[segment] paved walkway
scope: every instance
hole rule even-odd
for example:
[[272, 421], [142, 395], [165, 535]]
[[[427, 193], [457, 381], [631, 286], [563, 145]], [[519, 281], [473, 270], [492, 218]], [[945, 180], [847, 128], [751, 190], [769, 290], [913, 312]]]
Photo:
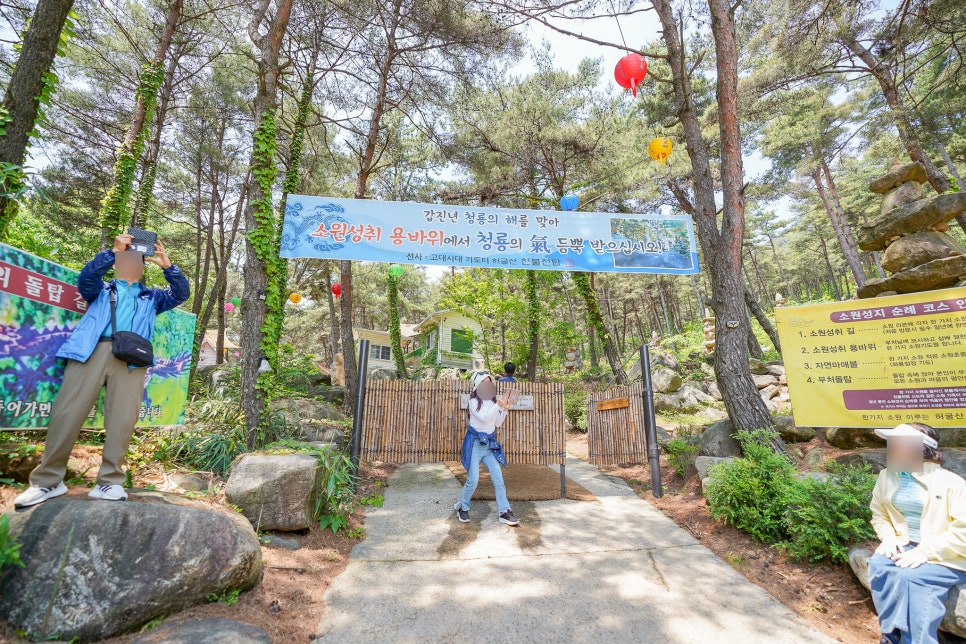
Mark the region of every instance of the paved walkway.
[[571, 458], [567, 466], [567, 475], [597, 495], [598, 502], [561, 501], [512, 503], [522, 524], [516, 529], [497, 523], [495, 502], [474, 502], [469, 525], [457, 522], [452, 509], [461, 485], [442, 464], [403, 466], [392, 474], [382, 507], [367, 509], [366, 538], [353, 549], [349, 565], [328, 590], [319, 634], [331, 642], [500, 642], [520, 639], [538, 642], [641, 642], [680, 643], [831, 642], [773, 597], [747, 580], [651, 505], [636, 496], [623, 481], [600, 473], [595, 467]]

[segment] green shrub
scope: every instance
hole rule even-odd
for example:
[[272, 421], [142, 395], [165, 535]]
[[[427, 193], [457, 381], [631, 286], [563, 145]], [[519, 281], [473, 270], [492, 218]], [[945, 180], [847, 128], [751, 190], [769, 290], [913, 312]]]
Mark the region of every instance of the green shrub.
[[673, 467], [678, 475], [683, 478], [688, 468], [692, 463], [699, 450], [699, 446], [691, 443], [682, 437], [674, 437], [661, 445], [667, 456], [668, 463]]
[[747, 532], [762, 542], [773, 543], [782, 540], [786, 534], [784, 515], [786, 511], [789, 488], [794, 485], [796, 472], [794, 465], [783, 455], [775, 452], [768, 445], [777, 434], [770, 430], [757, 430], [753, 432], [740, 431], [735, 435], [742, 446], [744, 457], [714, 466], [711, 471], [712, 475], [705, 494], [711, 516]]
[[574, 431], [587, 432], [587, 398], [588, 392], [580, 382], [570, 382], [566, 384], [564, 396], [564, 407], [565, 417], [571, 425]]
[[0, 570], [9, 565], [24, 566], [20, 558], [19, 550], [22, 545], [9, 536], [9, 515], [0, 515]]
[[842, 563], [848, 563], [848, 548], [858, 542], [875, 536], [871, 523], [870, 498], [877, 477], [866, 464], [860, 468], [852, 468], [833, 462], [828, 465], [829, 476], [826, 481], [811, 479], [796, 480], [789, 493], [786, 520], [788, 538], [780, 544], [794, 558], [812, 562], [824, 559]]

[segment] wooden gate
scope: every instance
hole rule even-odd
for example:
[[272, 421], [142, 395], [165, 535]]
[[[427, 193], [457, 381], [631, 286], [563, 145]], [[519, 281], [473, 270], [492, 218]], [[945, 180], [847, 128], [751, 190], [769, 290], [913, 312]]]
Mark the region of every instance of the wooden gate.
[[644, 415], [643, 386], [640, 382], [629, 386], [617, 387], [588, 395], [587, 402], [588, 448], [590, 462], [595, 465], [646, 463], [647, 458]]
[[[472, 389], [468, 380], [427, 381], [378, 380], [367, 383], [364, 419], [361, 440], [362, 457], [368, 460], [398, 463], [421, 463], [459, 460], [462, 441], [468, 425], [468, 413], [464, 405]], [[565, 462], [565, 443], [563, 385], [559, 383], [516, 383], [511, 386], [521, 392], [520, 400], [511, 410], [506, 421], [498, 430], [498, 436], [510, 463], [543, 465]], [[508, 383], [498, 383], [498, 390]]]

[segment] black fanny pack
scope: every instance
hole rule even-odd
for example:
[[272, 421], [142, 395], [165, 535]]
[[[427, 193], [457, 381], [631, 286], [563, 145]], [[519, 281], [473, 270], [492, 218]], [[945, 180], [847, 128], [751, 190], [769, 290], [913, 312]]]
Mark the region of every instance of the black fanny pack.
[[154, 363], [153, 352], [153, 347], [150, 341], [138, 334], [130, 331], [116, 331], [116, 287], [112, 287], [110, 299], [112, 334], [112, 352], [115, 357], [137, 368], [150, 366]]

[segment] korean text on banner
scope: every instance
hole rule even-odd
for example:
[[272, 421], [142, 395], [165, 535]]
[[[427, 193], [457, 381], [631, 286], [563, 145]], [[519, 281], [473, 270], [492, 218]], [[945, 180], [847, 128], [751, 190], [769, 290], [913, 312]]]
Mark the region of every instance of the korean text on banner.
[[775, 312], [796, 425], [827, 427], [885, 427], [907, 422], [920, 422], [939, 427], [966, 427], [966, 288], [957, 288], [921, 293], [826, 304], [776, 308]]
[[[47, 427], [51, 407], [61, 384], [66, 361], [54, 357], [62, 343], [67, 339], [87, 308], [87, 304], [76, 288], [78, 272], [0, 243], [0, 428], [28, 429]], [[175, 425], [183, 423], [195, 322], [195, 316], [178, 309], [158, 315], [152, 340], [155, 354], [155, 365], [149, 368], [137, 426]], [[85, 427], [103, 427], [103, 391], [91, 412]]]
[[700, 272], [692, 222], [689, 216], [651, 216], [627, 214], [547, 211], [476, 207], [463, 207], [405, 202], [388, 202], [290, 195], [287, 202], [281, 246], [281, 257], [306, 257], [435, 265], [573, 271], [691, 274]]

